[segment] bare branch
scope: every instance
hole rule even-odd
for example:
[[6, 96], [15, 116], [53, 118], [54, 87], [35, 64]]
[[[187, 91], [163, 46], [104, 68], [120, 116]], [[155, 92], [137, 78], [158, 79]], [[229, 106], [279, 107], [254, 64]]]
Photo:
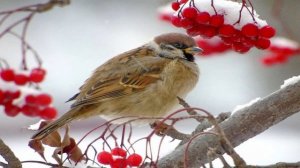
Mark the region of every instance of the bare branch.
[[[270, 127], [276, 124], [290, 116], [300, 111], [300, 81], [297, 82], [279, 90], [264, 98], [248, 107], [241, 109], [236, 112], [228, 119], [220, 124], [219, 123], [220, 127], [224, 132], [226, 136], [233, 146], [235, 147], [249, 139], [261, 133], [266, 130]], [[212, 135], [205, 135], [196, 138], [193, 143], [190, 144], [189, 151], [189, 161], [188, 165], [192, 167], [196, 167], [204, 163], [208, 163], [209, 161], [207, 155], [208, 147], [218, 147], [217, 150], [225, 152], [221, 148], [217, 146], [219, 143], [219, 139]], [[186, 146], [186, 144], [179, 147], [169, 154], [159, 160], [158, 165], [161, 168], [174, 167], [174, 165], [183, 165], [184, 153]], [[215, 132], [217, 130], [210, 130]]]
[[1, 156], [7, 161], [7, 165], [6, 166], [3, 162], [2, 164], [2, 166], [0, 161], [0, 164], [1, 166], [5, 167], [10, 168], [21, 168], [22, 166], [20, 161], [14, 154], [11, 150], [2, 140], [1, 138], [0, 141], [0, 156]]

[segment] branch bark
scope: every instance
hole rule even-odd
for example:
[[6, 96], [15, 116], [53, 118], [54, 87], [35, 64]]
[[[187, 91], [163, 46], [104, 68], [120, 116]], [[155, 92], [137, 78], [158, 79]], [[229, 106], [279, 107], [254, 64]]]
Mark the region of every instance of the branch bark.
[[[235, 112], [229, 119], [225, 121], [220, 124], [221, 129], [223, 129], [226, 136], [233, 146], [235, 147], [239, 145], [249, 139], [261, 133], [266, 130], [270, 127], [276, 124], [290, 116], [300, 111], [300, 81], [297, 82], [286, 87], [278, 90], [270, 95], [260, 100], [248, 107], [246, 107]], [[209, 158], [208, 160], [207, 152], [211, 147], [218, 148], [222, 151], [219, 144], [219, 139], [212, 135], [206, 134], [195, 139], [189, 146], [188, 153], [189, 159], [188, 163], [189, 167], [198, 167], [210, 161], [209, 159], [216, 159], [214, 158]], [[184, 144], [173, 151], [169, 154], [161, 158], [158, 163], [158, 167], [162, 168], [166, 168], [183, 167], [184, 155], [186, 144]], [[215, 130], [210, 130], [215, 132]]]
[[6, 168], [21, 168], [22, 166], [20, 161], [14, 154], [11, 150], [2, 140], [1, 138], [0, 140], [0, 156], [2, 156], [7, 162], [7, 164], [2, 163], [2, 165], [0, 161], [0, 165]]

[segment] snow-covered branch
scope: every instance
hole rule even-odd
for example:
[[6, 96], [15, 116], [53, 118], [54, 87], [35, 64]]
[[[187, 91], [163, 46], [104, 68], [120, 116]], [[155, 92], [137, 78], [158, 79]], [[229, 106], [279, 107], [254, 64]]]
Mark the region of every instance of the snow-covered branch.
[[[251, 105], [245, 107], [238, 110], [227, 120], [221, 123], [220, 126], [224, 131], [228, 139], [232, 144], [235, 147], [249, 139], [257, 135], [290, 116], [300, 111], [300, 81], [298, 76], [291, 82], [270, 95], [255, 102]], [[219, 151], [223, 151], [219, 144], [219, 139], [215, 136], [206, 134], [197, 138], [190, 144], [188, 149], [189, 163], [188, 162], [189, 167], [198, 167], [210, 161], [207, 154], [210, 148], [218, 148]], [[163, 168], [170, 168], [175, 166], [179, 167], [183, 167], [184, 156], [186, 148], [186, 143], [159, 160], [158, 167]], [[211, 160], [216, 158], [210, 157]]]

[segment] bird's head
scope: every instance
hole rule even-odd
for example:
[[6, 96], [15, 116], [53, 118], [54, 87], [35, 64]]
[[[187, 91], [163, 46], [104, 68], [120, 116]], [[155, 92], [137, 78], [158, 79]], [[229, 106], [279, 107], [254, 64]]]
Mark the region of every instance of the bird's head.
[[163, 34], [158, 36], [154, 38], [154, 45], [158, 45], [155, 48], [157, 49], [160, 57], [163, 57], [171, 59], [183, 59], [192, 62], [194, 62], [194, 55], [198, 54], [198, 53], [202, 52], [202, 48], [197, 47], [195, 40], [191, 37], [187, 35], [179, 33], [166, 33], [168, 34]]

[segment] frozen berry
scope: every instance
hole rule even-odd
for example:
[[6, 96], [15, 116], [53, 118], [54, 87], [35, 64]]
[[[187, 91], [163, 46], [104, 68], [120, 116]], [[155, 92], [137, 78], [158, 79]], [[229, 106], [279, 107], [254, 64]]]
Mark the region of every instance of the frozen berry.
[[36, 96], [32, 95], [28, 95], [25, 97], [25, 102], [28, 104], [32, 104], [30, 105], [36, 104], [37, 99]]
[[245, 53], [249, 51], [250, 49], [251, 48], [244, 45], [241, 43], [233, 43], [232, 47], [234, 51], [235, 50], [237, 52], [241, 53]]
[[262, 62], [264, 65], [269, 66], [275, 63], [276, 61], [273, 56], [269, 56], [262, 58]]
[[180, 3], [178, 2], [173, 2], [171, 5], [172, 9], [175, 11], [177, 11], [180, 7]]
[[30, 81], [37, 83], [41, 82], [41, 80], [42, 82], [46, 74], [46, 71], [44, 69], [40, 68], [36, 68], [32, 69], [32, 70], [29, 77]]
[[210, 14], [207, 12], [202, 12], [198, 13], [196, 18], [196, 22], [200, 24], [205, 24], [209, 22], [210, 18]]
[[185, 28], [186, 29], [192, 28], [194, 24], [192, 20], [187, 18], [184, 18], [180, 20], [180, 23], [181, 27]]
[[277, 54], [275, 58], [276, 62], [280, 63], [284, 63], [287, 62], [288, 58], [288, 56], [284, 54], [278, 54], [278, 56]]
[[101, 151], [103, 152], [98, 153], [97, 158], [98, 162], [102, 164], [107, 165], [111, 164], [113, 160], [113, 158], [111, 154], [112, 153], [110, 153], [106, 151]]
[[57, 110], [55, 108], [51, 107], [47, 107], [41, 111], [39, 115], [40, 115], [40, 117], [46, 120], [54, 119], [57, 115]]
[[257, 40], [255, 44], [255, 46], [259, 49], [267, 49], [270, 45], [270, 40], [269, 39], [261, 38]]
[[127, 163], [129, 166], [133, 166], [137, 167], [141, 164], [142, 160], [142, 157], [138, 154], [132, 154], [130, 155], [129, 155], [127, 159]]
[[189, 18], [192, 19], [196, 17], [197, 15], [197, 10], [193, 7], [188, 7], [184, 9], [183, 8], [182, 14], [185, 18]]
[[16, 74], [14, 78], [14, 81], [16, 85], [25, 85], [28, 81], [28, 77], [26, 75], [22, 74]]
[[235, 29], [232, 25], [226, 24], [222, 26], [219, 28], [219, 33], [220, 35], [225, 37], [229, 37], [233, 35], [234, 35], [235, 31]]
[[4, 93], [1, 89], [0, 92], [0, 103], [1, 105], [5, 97], [4, 98]]
[[124, 159], [127, 155], [127, 153], [124, 149], [117, 147], [113, 149], [112, 148], [111, 153], [112, 155], [124, 157]]
[[14, 79], [15, 73], [14, 75], [14, 70], [12, 69], [5, 69], [1, 71], [0, 74], [1, 78], [5, 81], [13, 81]]
[[125, 158], [118, 158], [116, 159], [110, 164], [111, 168], [127, 168], [127, 163]]
[[199, 28], [199, 26], [195, 26], [189, 29], [186, 30], [188, 31], [186, 31], [189, 36], [195, 36], [200, 35]]
[[255, 24], [249, 23], [243, 26], [241, 32], [242, 30], [242, 34], [248, 37], [254, 37], [258, 35], [258, 28]]
[[32, 117], [39, 115], [40, 111], [38, 107], [36, 106], [25, 104], [21, 109], [23, 114], [27, 116]]
[[217, 15], [212, 15], [210, 21], [210, 25], [215, 27], [219, 27], [223, 25], [224, 23], [224, 16], [222, 15], [215, 14]]
[[203, 38], [211, 38], [217, 35], [218, 31], [217, 33], [217, 28], [210, 26], [208, 26], [202, 35]]
[[50, 104], [52, 101], [52, 99], [50, 95], [46, 94], [41, 94], [37, 96], [36, 99], [36, 103], [42, 106], [46, 106]]
[[19, 107], [12, 104], [6, 104], [4, 110], [7, 116], [9, 116], [13, 117], [19, 114], [21, 110]]
[[272, 27], [267, 25], [267, 26], [262, 27], [259, 31], [259, 35], [262, 37], [266, 38], [270, 38], [274, 36], [276, 32], [276, 30]]
[[172, 16], [171, 18], [171, 22], [173, 25], [177, 27], [181, 27], [181, 18], [180, 18], [176, 16]]

